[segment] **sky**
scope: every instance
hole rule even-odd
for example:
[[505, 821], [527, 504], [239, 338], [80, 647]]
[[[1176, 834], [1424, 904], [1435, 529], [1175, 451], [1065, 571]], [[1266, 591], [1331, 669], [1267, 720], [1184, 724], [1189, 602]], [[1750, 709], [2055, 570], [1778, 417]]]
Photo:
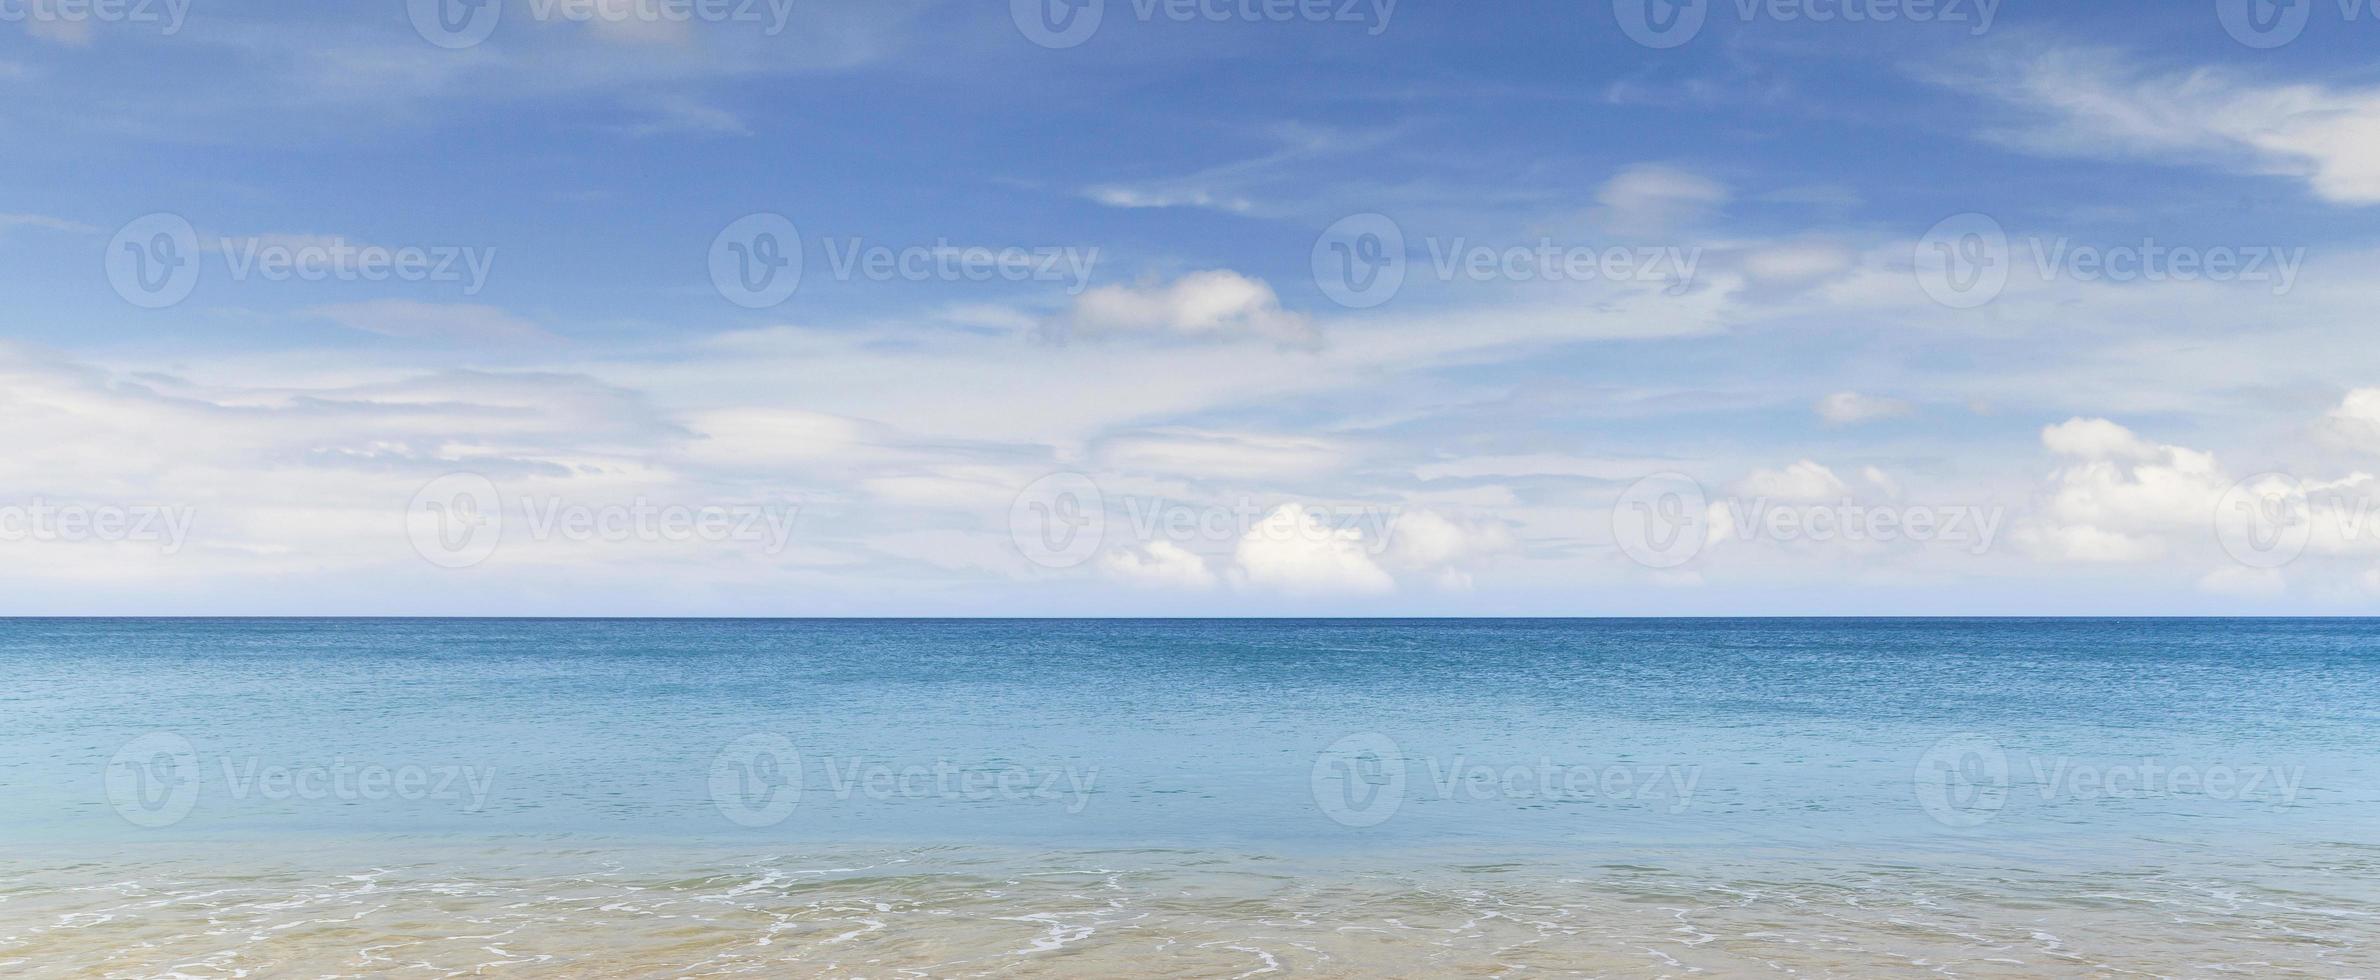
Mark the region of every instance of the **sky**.
[[1415, 0], [381, 0], [335, 5], [195, 0], [0, 0], [0, 235], [0, 613], [22, 615], [1224, 616], [2374, 614], [2380, 603], [2380, 59], [2380, 8], [2363, 0], [2063, 4], [1961, 0], [1603, 0], [1461, 4]]

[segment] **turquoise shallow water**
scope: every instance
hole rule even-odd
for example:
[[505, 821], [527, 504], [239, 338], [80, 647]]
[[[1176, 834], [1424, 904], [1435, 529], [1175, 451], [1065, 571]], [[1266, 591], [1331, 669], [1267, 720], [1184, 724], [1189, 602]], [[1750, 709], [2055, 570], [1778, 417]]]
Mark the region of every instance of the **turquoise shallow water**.
[[[9, 842], [0, 948], [21, 966], [77, 971], [214, 975], [123, 951], [217, 946], [243, 928], [287, 968], [369, 972], [375, 931], [324, 937], [318, 949], [271, 923], [225, 926], [226, 913], [190, 896], [238, 896], [244, 907], [410, 911], [407, 943], [440, 942], [440, 915], [495, 922], [461, 897], [484, 892], [536, 905], [530, 882], [571, 881], [589, 891], [549, 910], [541, 928], [595, 925], [588, 911], [677, 887], [697, 909], [739, 908], [789, 941], [740, 949], [809, 957], [820, 904], [881, 922], [842, 943], [923, 943], [875, 949], [876, 964], [979, 963], [980, 955], [1090, 955], [1171, 921], [1166, 948], [1212, 956], [1294, 920], [1315, 931], [1304, 945], [1284, 940], [1249, 961], [1346, 969], [1390, 950], [1336, 948], [1384, 919], [1411, 923], [1472, 904], [1562, 910], [1635, 938], [1601, 937], [1615, 951], [1671, 957], [1730, 950], [1718, 969], [1816, 956], [1815, 972], [1952, 960], [1976, 943], [1969, 967], [2076, 945], [2044, 945], [2047, 923], [2106, 934], [2115, 951], [2080, 956], [2078, 970], [2161, 946], [2280, 943], [2238, 961], [2315, 975], [2368, 974], [2361, 939], [2380, 932], [2380, 621], [2159, 620], [1329, 621], [19, 621], [0, 623], [0, 824]], [[1089, 875], [1121, 912], [1034, 945], [1049, 921], [1088, 899], [1043, 875]], [[1724, 917], [1680, 933], [1671, 911], [1733, 894]], [[942, 904], [903, 929], [882, 890]], [[915, 939], [958, 922], [1031, 926], [1024, 937], [966, 930]], [[1488, 935], [1498, 915], [1455, 916], [1452, 938]], [[711, 923], [721, 943], [754, 943], [732, 920]], [[619, 962], [674, 948], [673, 940], [617, 950]], [[1927, 920], [1933, 940], [1890, 930]]]

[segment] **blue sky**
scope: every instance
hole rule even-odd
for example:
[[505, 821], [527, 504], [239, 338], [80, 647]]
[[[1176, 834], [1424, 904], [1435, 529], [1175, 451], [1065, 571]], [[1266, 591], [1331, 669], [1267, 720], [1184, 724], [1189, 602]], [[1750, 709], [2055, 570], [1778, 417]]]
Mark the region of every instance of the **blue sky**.
[[[0, 467], [0, 547], [17, 551], [10, 613], [1406, 614], [2370, 612], [2379, 601], [2379, 377], [2368, 336], [2380, 171], [2380, 13], [2350, 0], [2105, 5], [1985, 4], [1090, 3], [1091, 33], [1040, 44], [1034, 3], [666, 4], [653, 0], [502, 0], [479, 41], [416, 25], [439, 0], [337, 6], [158, 0], [115, 9], [23, 0], [1, 9], [0, 208], [1, 367], [14, 460]], [[782, 217], [800, 258], [790, 294], [731, 296], [756, 214]], [[57, 526], [49, 507], [187, 518], [176, 535]], [[157, 293], [124, 276], [161, 231], [196, 274]], [[709, 530], [636, 518], [675, 509], [722, 518]]]

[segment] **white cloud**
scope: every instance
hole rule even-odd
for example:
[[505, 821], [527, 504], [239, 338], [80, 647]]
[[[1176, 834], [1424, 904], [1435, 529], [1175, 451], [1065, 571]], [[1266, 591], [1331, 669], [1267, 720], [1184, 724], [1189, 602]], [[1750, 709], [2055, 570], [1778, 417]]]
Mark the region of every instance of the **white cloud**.
[[1306, 505], [1291, 503], [1278, 506], [1250, 528], [1239, 541], [1234, 554], [1235, 578], [1251, 589], [1293, 596], [1357, 595], [1393, 593], [1396, 581], [1373, 560], [1358, 528], [1332, 528]]
[[90, 234], [98, 233], [101, 229], [83, 223], [37, 214], [15, 213], [0, 213], [0, 233], [16, 228], [35, 228], [60, 232]]
[[1158, 540], [1136, 549], [1130, 548], [1112, 551], [1102, 556], [1101, 567], [1111, 575], [1137, 585], [1159, 588], [1198, 590], [1211, 588], [1217, 580], [1202, 557], [1170, 541]]
[[667, 95], [640, 101], [639, 107], [645, 112], [645, 118], [616, 127], [616, 131], [629, 136], [641, 138], [678, 133], [709, 135], [744, 136], [751, 135], [751, 130], [741, 117], [731, 111], [680, 95]]
[[2166, 447], [2156, 446], [2140, 438], [2128, 429], [2109, 420], [2076, 418], [2044, 428], [2041, 439], [2045, 447], [2058, 455], [2088, 460], [2097, 459], [2147, 459], [2157, 457]]
[[2029, 118], [2018, 124], [1992, 130], [1988, 135], [2023, 148], [2053, 154], [2193, 163], [2247, 173], [2295, 177], [2324, 200], [2347, 204], [2380, 204], [2380, 88], [2344, 88], [2309, 82], [2280, 83], [2221, 68], [2151, 71], [2107, 49], [2066, 47], [1988, 63], [1973, 76], [1944, 79], [1998, 97], [2020, 108]]
[[1417, 571], [1436, 569], [1441, 582], [1446, 581], [1445, 573], [1455, 573], [1468, 583], [1468, 575], [1455, 568], [1514, 550], [1515, 543], [1508, 528], [1499, 523], [1461, 520], [1430, 510], [1411, 510], [1400, 514], [1388, 529], [1387, 563], [1399, 568]]
[[1254, 336], [1285, 343], [1311, 343], [1317, 334], [1306, 316], [1283, 310], [1273, 289], [1265, 283], [1228, 270], [1211, 270], [1187, 274], [1169, 284], [1136, 286], [1108, 285], [1084, 291], [1056, 325], [1060, 336], [1167, 335], [1190, 337]]
[[1601, 222], [1614, 229], [1636, 232], [1654, 232], [1697, 221], [1731, 197], [1727, 187], [1712, 179], [1667, 166], [1646, 164], [1625, 169], [1605, 183], [1597, 192]]
[[1801, 460], [1780, 470], [1756, 469], [1737, 484], [1737, 495], [1749, 498], [1765, 498], [1790, 502], [1819, 503], [1842, 500], [1850, 495], [1848, 486], [1828, 468], [1811, 460]]
[[1861, 477], [1887, 497], [1896, 498], [1902, 496], [1902, 488], [1900, 482], [1878, 467], [1866, 466], [1861, 469]]
[[2234, 482], [2221, 470], [2212, 454], [2177, 446], [2152, 444], [2119, 425], [2103, 419], [2076, 419], [2044, 429], [2043, 444], [2072, 461], [2053, 476], [2054, 488], [2044, 512], [2059, 523], [2127, 533], [2185, 528], [2207, 530], [2218, 501]]
[[1177, 185], [1153, 185], [1136, 187], [1124, 185], [1103, 185], [1087, 189], [1084, 193], [1091, 200], [1111, 207], [1131, 209], [1181, 207], [1199, 207], [1244, 214], [1255, 206], [1249, 198], [1204, 187]]
[[1744, 272], [1759, 282], [1775, 284], [1799, 284], [1838, 276], [1850, 271], [1857, 265], [1858, 257], [1851, 249], [1830, 242], [1795, 242], [1752, 250], [1743, 259]]
[[1848, 425], [1904, 416], [1911, 414], [1912, 408], [1908, 403], [1894, 399], [1864, 395], [1856, 392], [1844, 391], [1825, 396], [1815, 406], [1814, 410], [1823, 420], [1836, 425]]
[[2354, 389], [2347, 394], [2340, 405], [2329, 412], [2324, 420], [2327, 428], [2332, 435], [2357, 448], [2372, 452], [2380, 452], [2380, 387]]
[[[1190, 207], [1247, 215], [1265, 210], [1253, 193], [1290, 182], [1296, 175], [1327, 160], [1379, 147], [1395, 135], [1393, 130], [1349, 130], [1293, 124], [1271, 126], [1261, 134], [1270, 148], [1259, 156], [1232, 160], [1183, 175], [1131, 181], [1110, 181], [1084, 188], [1081, 193], [1090, 200], [1109, 207], [1133, 209]], [[1329, 173], [1323, 178], [1334, 184], [1345, 182], [1344, 173]]]
[[2215, 562], [2219, 570], [2197, 583], [2202, 590], [2245, 595], [2278, 595], [2281, 573], [2249, 575], [2217, 546], [2227, 495], [2239, 488], [2288, 511], [2288, 523], [2305, 527], [2303, 543], [2307, 555], [2355, 559], [2380, 556], [2380, 480], [2363, 472], [2330, 481], [2269, 472], [2239, 481], [2210, 452], [2152, 442], [2109, 420], [2075, 419], [2043, 429], [2043, 445], [2067, 460], [2051, 479], [2031, 521], [2018, 529], [2017, 538], [2038, 558], [2055, 561], [2140, 562], [2168, 559]]

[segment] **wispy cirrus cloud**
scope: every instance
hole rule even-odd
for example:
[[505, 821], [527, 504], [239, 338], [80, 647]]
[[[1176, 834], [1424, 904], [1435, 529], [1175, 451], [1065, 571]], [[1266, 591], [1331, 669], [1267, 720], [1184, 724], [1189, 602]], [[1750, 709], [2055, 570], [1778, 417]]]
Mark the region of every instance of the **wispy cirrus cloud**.
[[2000, 102], [2014, 118], [1985, 125], [1980, 136], [2036, 153], [2217, 168], [2238, 173], [2295, 178], [2324, 201], [2355, 205], [2380, 204], [2380, 86], [2280, 80], [2264, 74], [2223, 67], [2155, 67], [2117, 48], [2057, 45], [2020, 52], [2005, 50], [1946, 69], [1931, 69], [1935, 80]]

